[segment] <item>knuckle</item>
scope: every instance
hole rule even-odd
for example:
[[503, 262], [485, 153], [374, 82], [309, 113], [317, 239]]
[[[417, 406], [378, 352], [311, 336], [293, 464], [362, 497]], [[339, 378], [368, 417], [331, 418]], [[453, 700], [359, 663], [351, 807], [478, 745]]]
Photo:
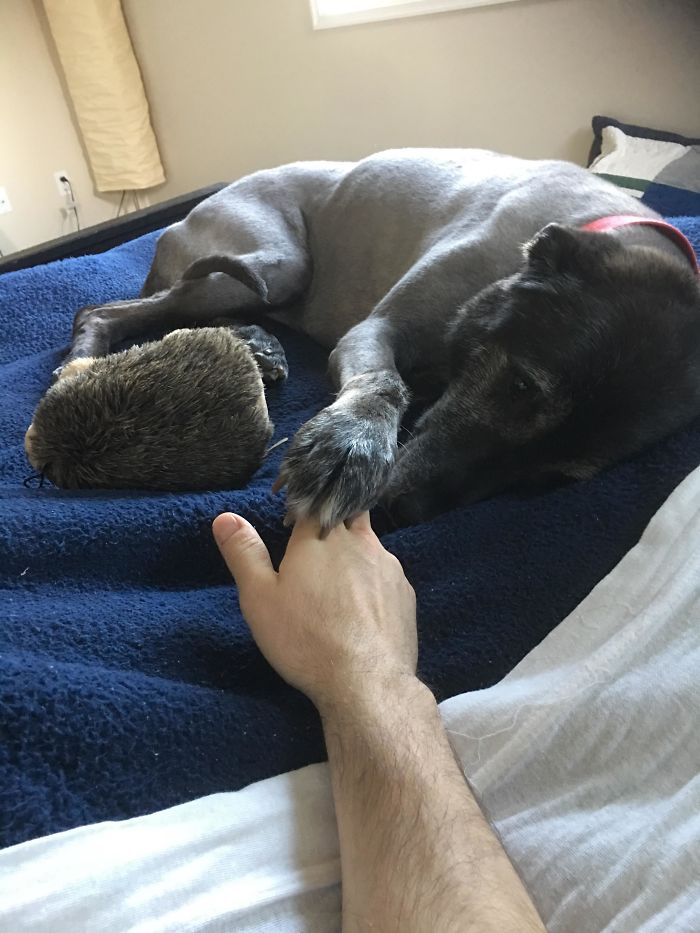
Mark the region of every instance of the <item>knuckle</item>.
[[235, 545], [238, 554], [247, 554], [260, 550], [260, 541], [247, 533], [245, 529], [240, 529], [233, 534], [232, 539]]

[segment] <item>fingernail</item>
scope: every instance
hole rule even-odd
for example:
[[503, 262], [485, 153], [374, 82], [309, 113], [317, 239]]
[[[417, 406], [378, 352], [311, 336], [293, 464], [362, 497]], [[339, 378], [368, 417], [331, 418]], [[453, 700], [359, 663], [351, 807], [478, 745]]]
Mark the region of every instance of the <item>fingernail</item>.
[[241, 526], [241, 522], [240, 517], [232, 513], [224, 513], [217, 517], [213, 526], [213, 533], [216, 541], [219, 546], [223, 546], [230, 538]]

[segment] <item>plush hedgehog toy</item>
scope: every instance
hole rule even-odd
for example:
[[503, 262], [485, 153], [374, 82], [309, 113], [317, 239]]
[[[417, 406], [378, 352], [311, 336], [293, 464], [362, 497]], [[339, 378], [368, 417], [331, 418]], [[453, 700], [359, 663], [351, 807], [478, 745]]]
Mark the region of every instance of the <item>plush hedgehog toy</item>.
[[60, 488], [91, 488], [184, 490], [242, 487], [262, 462], [272, 432], [260, 370], [248, 345], [227, 327], [174, 331], [162, 339], [101, 358], [79, 358], [66, 365], [39, 404], [25, 438], [25, 450], [33, 467]]

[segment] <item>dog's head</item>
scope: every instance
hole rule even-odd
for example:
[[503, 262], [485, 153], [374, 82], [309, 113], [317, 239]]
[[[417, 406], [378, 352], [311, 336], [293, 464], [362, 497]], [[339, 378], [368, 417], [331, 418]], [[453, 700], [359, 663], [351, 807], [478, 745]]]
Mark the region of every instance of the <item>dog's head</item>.
[[460, 310], [448, 335], [451, 366], [449, 382], [443, 396], [418, 420], [414, 439], [407, 444], [390, 477], [385, 497], [390, 510], [401, 521], [421, 521], [455, 504], [483, 499], [501, 490], [590, 477], [605, 466], [626, 457], [679, 428], [700, 414], [700, 288], [697, 275], [680, 261], [644, 247], [624, 247], [611, 235], [580, 231], [551, 224], [526, 247], [522, 271], [485, 289]]

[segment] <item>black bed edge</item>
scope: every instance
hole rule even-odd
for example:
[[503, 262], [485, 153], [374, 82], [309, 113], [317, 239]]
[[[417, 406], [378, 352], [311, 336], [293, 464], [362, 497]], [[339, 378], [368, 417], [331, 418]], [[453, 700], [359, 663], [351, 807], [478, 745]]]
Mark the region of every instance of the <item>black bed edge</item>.
[[0, 274], [30, 267], [62, 259], [103, 252], [130, 240], [173, 223], [185, 217], [198, 203], [225, 187], [226, 183], [218, 182], [197, 190], [53, 240], [11, 254], [0, 259]]

